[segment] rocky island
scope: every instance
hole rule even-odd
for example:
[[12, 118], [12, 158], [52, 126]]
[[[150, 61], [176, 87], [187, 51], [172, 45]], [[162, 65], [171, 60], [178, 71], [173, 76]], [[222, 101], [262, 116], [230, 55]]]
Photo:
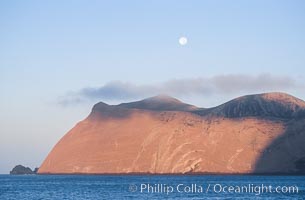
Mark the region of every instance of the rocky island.
[[38, 168], [36, 168], [33, 170], [31, 170], [31, 168], [23, 166], [24, 165], [18, 165], [14, 167], [10, 173], [12, 175], [23, 175], [32, 174], [36, 174], [38, 170]]
[[87, 118], [75, 125], [55, 146], [44, 161], [38, 171], [39, 174], [119, 174], [138, 173], [161, 174], [210, 173], [225, 173], [232, 174], [247, 173], [251, 174], [256, 173], [270, 174], [275, 173], [300, 174], [305, 173], [305, 101], [284, 93], [264, 93], [239, 97], [221, 105], [211, 108], [200, 108], [187, 104], [168, 96], [158, 96], [135, 102], [111, 105], [101, 102], [96, 104]]

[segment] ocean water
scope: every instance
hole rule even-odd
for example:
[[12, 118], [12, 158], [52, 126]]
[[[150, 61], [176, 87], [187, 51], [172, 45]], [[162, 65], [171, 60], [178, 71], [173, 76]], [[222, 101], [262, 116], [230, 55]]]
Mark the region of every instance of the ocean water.
[[96, 200], [103, 199], [197, 199], [272, 199], [276, 200], [281, 199], [305, 199], [305, 176], [255, 176], [233, 175], [208, 175], [200, 176], [194, 175], [182, 176], [166, 175], [162, 176], [136, 175], [119, 176], [93, 175], [85, 176], [81, 175], [0, 175], [0, 200], [14, 199], [23, 200], [42, 200], [46, 199], [71, 200], [92, 199]]

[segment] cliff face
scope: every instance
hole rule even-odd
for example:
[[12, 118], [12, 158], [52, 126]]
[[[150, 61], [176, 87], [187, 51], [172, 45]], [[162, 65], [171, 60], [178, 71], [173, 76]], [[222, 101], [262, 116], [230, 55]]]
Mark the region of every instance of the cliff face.
[[270, 93], [241, 97], [214, 108], [202, 109], [179, 101], [167, 96], [159, 96], [136, 102], [120, 104], [115, 106], [100, 102], [94, 106], [90, 115], [84, 120], [79, 123], [62, 138], [51, 151], [39, 169], [38, 173], [187, 173], [295, 173], [304, 173], [305, 147], [305, 119], [304, 114], [305, 102], [289, 95], [281, 93]]

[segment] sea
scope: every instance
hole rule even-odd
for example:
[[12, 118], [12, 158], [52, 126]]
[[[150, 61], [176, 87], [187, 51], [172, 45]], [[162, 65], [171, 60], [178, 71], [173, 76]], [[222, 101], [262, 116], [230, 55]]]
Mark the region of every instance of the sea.
[[100, 200], [108, 200], [141, 199], [178, 199], [272, 199], [276, 200], [283, 199], [305, 199], [305, 176], [270, 176], [248, 175], [152, 175], [0, 175], [0, 200], [72, 200]]

